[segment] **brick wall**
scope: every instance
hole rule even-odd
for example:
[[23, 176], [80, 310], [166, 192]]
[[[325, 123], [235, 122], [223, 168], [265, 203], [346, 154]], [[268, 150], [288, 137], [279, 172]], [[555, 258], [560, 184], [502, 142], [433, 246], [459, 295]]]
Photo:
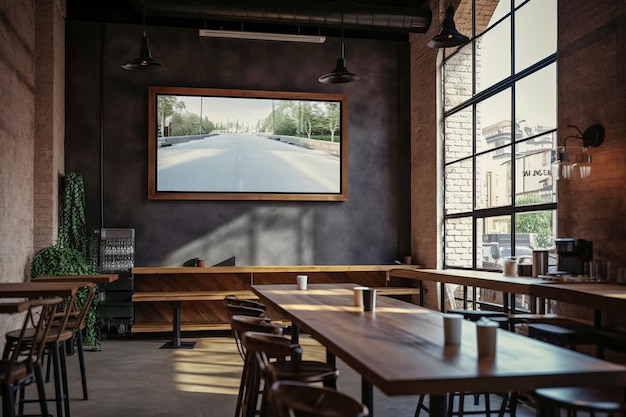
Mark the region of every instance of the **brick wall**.
[[[618, 266], [626, 266], [626, 185], [626, 45], [625, 2], [620, 0], [586, 2], [581, 0], [571, 1], [560, 0], [559, 5], [559, 61], [558, 69], [559, 89], [559, 143], [562, 144], [565, 136], [575, 134], [567, 125], [576, 125], [582, 130], [595, 123], [601, 123], [606, 131], [605, 142], [598, 148], [589, 148], [593, 159], [592, 178], [585, 180], [559, 182], [559, 207], [558, 220], [560, 237], [577, 237], [593, 241], [595, 258], [608, 260], [611, 264], [611, 274], [615, 274]], [[562, 312], [570, 314], [573, 307], [562, 306]], [[591, 319], [591, 311], [586, 318]]]
[[[27, 0], [0, 3], [0, 29], [7, 38], [0, 45], [0, 106], [3, 110], [0, 115], [0, 213], [0, 282], [21, 282], [28, 279], [30, 262], [35, 248], [51, 244], [56, 228], [57, 176], [62, 167], [64, 113], [63, 115], [64, 65], [64, 0]], [[2, 317], [0, 324], [0, 334], [19, 326], [20, 322], [18, 316]]]

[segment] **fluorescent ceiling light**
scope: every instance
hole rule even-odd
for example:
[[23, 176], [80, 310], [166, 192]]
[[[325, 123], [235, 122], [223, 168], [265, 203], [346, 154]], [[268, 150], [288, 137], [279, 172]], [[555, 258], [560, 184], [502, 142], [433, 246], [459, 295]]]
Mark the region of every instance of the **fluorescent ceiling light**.
[[324, 43], [326, 39], [326, 36], [314, 35], [307, 35], [285, 34], [257, 32], [238, 31], [216, 30], [199, 29], [199, 37], [227, 38], [236, 39], [265, 40], [274, 41], [300, 42], [307, 43]]

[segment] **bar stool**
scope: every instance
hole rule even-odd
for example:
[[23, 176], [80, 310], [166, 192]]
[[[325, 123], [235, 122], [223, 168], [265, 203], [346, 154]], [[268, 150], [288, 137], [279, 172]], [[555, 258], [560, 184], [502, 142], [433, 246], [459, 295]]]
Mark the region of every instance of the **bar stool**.
[[365, 417], [369, 415], [369, 411], [367, 407], [352, 397], [335, 390], [323, 387], [318, 387], [298, 382], [288, 381], [277, 381], [271, 386], [270, 397], [275, 417]]
[[251, 358], [246, 358], [246, 352], [241, 341], [241, 335], [248, 331], [252, 331], [279, 335], [283, 335], [283, 328], [273, 323], [264, 317], [256, 317], [241, 315], [234, 315], [230, 317], [231, 327], [239, 353], [244, 360], [244, 366], [242, 372], [235, 413], [235, 417], [240, 417], [242, 412], [242, 406], [246, 392], [246, 383], [249, 377], [251, 370], [255, 366]]
[[[35, 382], [42, 416], [49, 416], [43, 378], [40, 363], [45, 347], [45, 341], [49, 332], [56, 307], [63, 301], [59, 296], [51, 298], [31, 300], [23, 325], [15, 342], [14, 347], [7, 358], [0, 360], [0, 382], [2, 389], [3, 410], [2, 415], [6, 417], [16, 417], [15, 403], [16, 395], [19, 389], [21, 400], [24, 396], [26, 385]], [[39, 309], [38, 320], [34, 319], [37, 314], [33, 309]], [[23, 414], [24, 410], [20, 409], [19, 414]]]
[[563, 321], [563, 324], [535, 323], [528, 325], [528, 336], [530, 337], [573, 350], [577, 350], [578, 346], [585, 345], [593, 345], [597, 347], [602, 344], [601, 340], [597, 337], [589, 327], [576, 323]]
[[[257, 408], [256, 404], [260, 390], [261, 380], [266, 388], [262, 392], [260, 413], [261, 417], [269, 416], [269, 390], [273, 383], [279, 380], [295, 381], [309, 384], [314, 383], [322, 383], [325, 387], [336, 389], [336, 380], [338, 376], [338, 371], [335, 367], [324, 362], [314, 361], [301, 361], [302, 347], [286, 338], [276, 335], [254, 332], [244, 332], [243, 337], [243, 344], [246, 350], [246, 359], [250, 358], [251, 371], [246, 386], [247, 394], [244, 398], [244, 403], [242, 407], [246, 417], [254, 417]], [[274, 361], [270, 361], [273, 357]], [[272, 366], [268, 366], [271, 362]]]
[[538, 417], [551, 417], [558, 415], [557, 410], [562, 409], [566, 410], [568, 417], [575, 417], [578, 411], [590, 413], [592, 417], [597, 412], [608, 413], [608, 415], [623, 414], [626, 410], [626, 405], [624, 402], [624, 387], [566, 387], [564, 388], [545, 388], [537, 389], [530, 395], [535, 402], [536, 409]]

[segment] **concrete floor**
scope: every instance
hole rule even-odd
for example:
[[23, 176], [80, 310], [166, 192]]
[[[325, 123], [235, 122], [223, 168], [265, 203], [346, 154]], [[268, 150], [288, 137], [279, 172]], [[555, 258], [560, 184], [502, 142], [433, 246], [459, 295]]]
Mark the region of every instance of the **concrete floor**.
[[[89, 393], [89, 401], [82, 400], [78, 359], [75, 355], [67, 358], [70, 378], [71, 417], [212, 417], [233, 416], [242, 366], [242, 361], [237, 352], [232, 338], [224, 334], [209, 337], [184, 339], [197, 341], [196, 348], [172, 350], [159, 349], [168, 339], [162, 338], [128, 337], [103, 341], [99, 352], [86, 352]], [[375, 390], [374, 414], [379, 417], [413, 416], [418, 397], [388, 397]], [[339, 389], [360, 399], [360, 376], [340, 361], [337, 362], [340, 369]], [[323, 360], [325, 353], [323, 348], [310, 338], [302, 337], [301, 342], [305, 352], [305, 359]], [[517, 417], [531, 417], [535, 412], [522, 406]], [[26, 411], [35, 413], [39, 411], [34, 405], [28, 405]], [[499, 406], [499, 396], [492, 399], [492, 407]], [[48, 383], [49, 398], [53, 397], [52, 383]], [[54, 402], [49, 402], [50, 412], [55, 413]], [[34, 387], [28, 387], [29, 392], [34, 393]], [[427, 412], [422, 412], [421, 417], [427, 417]], [[467, 404], [472, 404], [469, 397]]]

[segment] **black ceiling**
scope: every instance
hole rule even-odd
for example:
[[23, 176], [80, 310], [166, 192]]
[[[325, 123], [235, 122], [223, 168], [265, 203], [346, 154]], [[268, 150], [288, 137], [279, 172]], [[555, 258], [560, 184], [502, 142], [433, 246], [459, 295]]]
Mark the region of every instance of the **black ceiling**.
[[[340, 36], [342, 2], [338, 0], [144, 0], [123, 0], [67, 0], [67, 20], [82, 20], [102, 22], [140, 24], [143, 20], [142, 12], [145, 6], [145, 21], [148, 26], [161, 26], [257, 31], [264, 32], [295, 33], [331, 36]], [[427, 0], [345, 0], [343, 4], [344, 32], [345, 37], [372, 39], [407, 40], [409, 32], [424, 33], [431, 24], [431, 14]]]

